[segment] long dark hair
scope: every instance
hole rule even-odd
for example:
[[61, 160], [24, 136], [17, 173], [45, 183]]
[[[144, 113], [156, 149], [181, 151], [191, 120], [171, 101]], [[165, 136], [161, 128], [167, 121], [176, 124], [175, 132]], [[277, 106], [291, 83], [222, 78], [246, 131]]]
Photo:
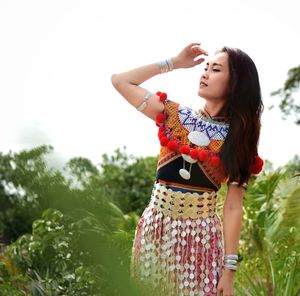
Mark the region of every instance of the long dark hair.
[[225, 109], [230, 117], [230, 125], [228, 133], [224, 143], [221, 149], [220, 156], [224, 166], [224, 171], [230, 182], [237, 181], [241, 184], [248, 181], [251, 175], [251, 167], [256, 156], [261, 124], [260, 120], [263, 109], [263, 104], [261, 96], [261, 92], [258, 74], [256, 67], [252, 59], [244, 52], [236, 48], [224, 47], [216, 52], [218, 53], [223, 52], [228, 54], [228, 59], [230, 75], [229, 87], [230, 89], [230, 95], [228, 101], [226, 102]]

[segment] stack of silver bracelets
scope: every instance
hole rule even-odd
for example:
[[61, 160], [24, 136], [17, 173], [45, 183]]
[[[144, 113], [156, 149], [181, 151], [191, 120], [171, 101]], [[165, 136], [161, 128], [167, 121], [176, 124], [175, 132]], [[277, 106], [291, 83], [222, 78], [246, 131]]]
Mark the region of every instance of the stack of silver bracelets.
[[166, 73], [172, 71], [174, 69], [174, 65], [173, 64], [172, 59], [168, 59], [164, 60], [158, 63], [159, 67], [160, 67], [161, 73]]
[[234, 254], [229, 254], [224, 256], [224, 269], [237, 270], [237, 267], [238, 255]]

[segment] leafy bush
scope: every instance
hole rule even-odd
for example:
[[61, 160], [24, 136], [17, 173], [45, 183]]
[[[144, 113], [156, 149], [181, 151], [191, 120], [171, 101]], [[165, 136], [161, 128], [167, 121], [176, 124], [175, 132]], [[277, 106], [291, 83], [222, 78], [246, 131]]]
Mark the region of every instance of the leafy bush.
[[32, 226], [32, 234], [26, 234], [19, 237], [16, 241], [8, 247], [8, 255], [13, 263], [17, 267], [32, 280], [30, 288], [32, 295], [92, 295], [98, 292], [95, 275], [95, 267], [91, 266], [86, 266], [84, 263], [87, 255], [80, 251], [77, 244], [79, 233], [76, 223], [71, 223], [60, 211], [53, 209], [47, 209], [42, 215], [42, 219], [35, 220]]

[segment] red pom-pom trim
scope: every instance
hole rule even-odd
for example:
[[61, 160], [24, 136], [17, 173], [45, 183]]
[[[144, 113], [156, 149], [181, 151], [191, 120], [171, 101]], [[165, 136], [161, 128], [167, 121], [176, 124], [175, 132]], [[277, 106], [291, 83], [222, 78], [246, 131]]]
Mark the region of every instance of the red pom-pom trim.
[[209, 155], [207, 150], [201, 150], [198, 154], [198, 158], [200, 161], [204, 161], [207, 160]]
[[163, 126], [159, 126], [159, 132], [164, 132], [165, 131], [165, 127]]
[[187, 145], [182, 145], [180, 149], [180, 153], [185, 154], [189, 154], [190, 152], [190, 147]]
[[161, 139], [161, 137], [165, 136], [164, 132], [158, 132], [158, 138]]
[[196, 159], [197, 159], [199, 154], [199, 150], [195, 148], [196, 149], [192, 149], [190, 152], [190, 154], [191, 158]]
[[162, 102], [166, 100], [167, 98], [167, 94], [165, 93], [161, 93], [159, 96], [160, 101], [162, 101]]
[[159, 123], [157, 124], [162, 123], [163, 123], [165, 119], [165, 114], [161, 113], [159, 113], [156, 117], [156, 123]]
[[172, 140], [173, 141], [169, 141], [167, 145], [167, 148], [172, 151], [176, 151], [178, 148], [178, 143], [177, 142]]
[[212, 156], [210, 162], [213, 167], [215, 167], [219, 166], [220, 162], [220, 158], [217, 156]]
[[157, 94], [156, 95], [160, 96], [161, 94], [161, 92], [159, 91], [155, 93]]
[[256, 157], [255, 155], [255, 164], [262, 167], [264, 163], [263, 159], [261, 158], [257, 155]]
[[262, 170], [264, 162], [263, 159], [261, 159], [258, 155], [256, 156], [255, 157], [254, 162], [251, 169], [251, 172], [256, 175], [257, 174], [259, 174]]
[[169, 141], [167, 137], [165, 136], [164, 136], [160, 138], [160, 142], [161, 146], [166, 146], [167, 145]]

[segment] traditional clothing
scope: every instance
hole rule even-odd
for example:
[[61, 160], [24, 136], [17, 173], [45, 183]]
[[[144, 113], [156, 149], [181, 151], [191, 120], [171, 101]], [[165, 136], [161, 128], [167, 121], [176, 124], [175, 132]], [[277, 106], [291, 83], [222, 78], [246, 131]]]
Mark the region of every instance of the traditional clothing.
[[[221, 220], [216, 211], [217, 192], [226, 178], [221, 165], [218, 161], [218, 154], [229, 130], [229, 119], [217, 117], [210, 118], [202, 111], [197, 111], [166, 99], [164, 103], [165, 108], [158, 123], [160, 127], [159, 134], [162, 145], [157, 166], [157, 172], [150, 201], [143, 213], [136, 228], [132, 250], [131, 265], [131, 275], [145, 286], [150, 285], [158, 295], [190, 295], [217, 295], [217, 285], [222, 273], [224, 252], [223, 235]], [[194, 144], [199, 142], [207, 141], [206, 146]], [[202, 156], [198, 156], [200, 151], [205, 151]], [[186, 150], [182, 147], [187, 147], [187, 154], [181, 152]], [[192, 150], [196, 151], [196, 154], [188, 154]]]

